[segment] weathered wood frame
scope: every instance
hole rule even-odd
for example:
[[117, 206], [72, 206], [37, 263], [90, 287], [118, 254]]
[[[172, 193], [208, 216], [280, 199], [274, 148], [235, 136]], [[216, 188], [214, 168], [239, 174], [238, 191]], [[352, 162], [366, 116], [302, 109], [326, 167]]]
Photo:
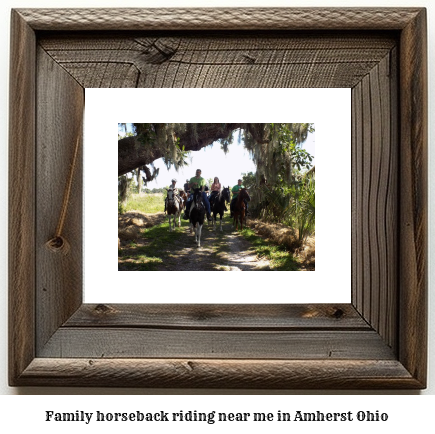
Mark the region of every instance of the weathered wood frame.
[[[274, 389], [374, 389], [417, 389], [426, 387], [427, 347], [427, 134], [426, 9], [370, 9], [298, 9], [90, 10], [34, 9], [12, 10], [10, 95], [9, 306], [9, 380], [11, 385], [149, 387], [265, 388]], [[160, 30], [167, 33], [234, 29], [265, 32], [290, 30], [383, 32], [397, 36], [397, 50], [388, 63], [389, 70], [384, 75], [372, 72], [352, 88], [353, 122], [353, 244], [352, 303], [348, 305], [82, 305], [81, 246], [81, 182], [75, 184], [66, 229], [72, 252], [66, 256], [45, 252], [43, 245], [54, 222], [44, 225], [50, 208], [56, 222], [74, 141], [81, 124], [84, 105], [84, 88], [61, 68], [46, 67], [47, 76], [39, 76], [37, 62], [49, 61], [37, 41], [41, 35], [91, 31], [112, 32]], [[388, 156], [378, 164], [389, 163], [387, 172], [365, 166], [388, 144]], [[390, 88], [397, 85], [399, 91], [391, 90], [388, 104], [376, 97], [375, 85]], [[388, 138], [376, 136], [380, 126], [374, 125], [384, 116], [389, 127]], [[58, 146], [50, 150], [50, 130], [55, 127]], [[367, 181], [376, 187], [376, 197], [364, 186]], [[387, 84], [378, 84], [386, 76], [395, 78]]]

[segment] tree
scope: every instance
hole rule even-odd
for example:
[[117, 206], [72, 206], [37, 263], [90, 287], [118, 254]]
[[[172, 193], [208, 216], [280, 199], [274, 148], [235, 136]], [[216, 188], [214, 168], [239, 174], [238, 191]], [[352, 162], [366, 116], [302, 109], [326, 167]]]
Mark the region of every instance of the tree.
[[127, 202], [128, 198], [130, 194], [131, 178], [130, 179], [127, 175], [123, 175], [119, 177], [118, 178], [118, 213], [123, 213], [125, 210], [125, 206]]
[[168, 166], [174, 165], [176, 169], [186, 163], [186, 155], [188, 151], [197, 151], [219, 140], [224, 151], [228, 149], [228, 145], [232, 142], [233, 132], [241, 128], [252, 130], [250, 134], [260, 141], [266, 140], [261, 136], [262, 130], [250, 126], [259, 124], [209, 124], [133, 124], [136, 135], [118, 140], [118, 177], [142, 166], [148, 182], [154, 176], [148, 168], [156, 159], [163, 158]]
[[142, 178], [140, 169], [137, 169], [135, 172], [136, 179], [137, 185], [138, 193], [141, 193], [142, 189], [143, 181], [142, 183], [143, 179]]
[[248, 130], [245, 136], [245, 147], [249, 150], [257, 168], [257, 186], [266, 182], [273, 185], [283, 186], [288, 185], [292, 182], [293, 170], [293, 166], [300, 170], [304, 168], [310, 169], [312, 159], [311, 155], [300, 146], [306, 141], [309, 132], [314, 132], [313, 124], [307, 123], [290, 124], [274, 123], [270, 124], [255, 124], [258, 125], [264, 125], [264, 135], [268, 135], [268, 140], [261, 143]]
[[226, 152], [236, 130], [239, 130], [239, 135], [243, 133], [245, 147], [250, 151], [255, 164], [259, 169], [257, 183], [264, 177], [274, 183], [291, 181], [293, 164], [298, 167], [309, 164], [310, 156], [300, 146], [306, 139], [309, 132], [314, 130], [312, 124], [269, 124], [265, 123], [235, 124], [191, 123], [193, 124], [133, 124], [134, 136], [122, 138], [118, 143], [118, 177], [139, 167], [145, 174], [144, 181], [151, 181], [159, 173], [154, 169], [151, 174], [152, 163], [159, 158], [163, 158], [168, 168], [173, 165], [177, 169], [186, 164], [187, 152], [196, 151], [217, 141], [221, 144], [222, 149]]

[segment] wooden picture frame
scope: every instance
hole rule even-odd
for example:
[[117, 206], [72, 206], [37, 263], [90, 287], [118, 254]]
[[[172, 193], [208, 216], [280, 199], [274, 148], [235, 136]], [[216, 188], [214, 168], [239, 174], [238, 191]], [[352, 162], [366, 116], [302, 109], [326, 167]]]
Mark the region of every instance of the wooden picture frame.
[[[10, 89], [9, 310], [9, 381], [12, 386], [76, 386], [292, 389], [418, 389], [426, 388], [427, 352], [427, 82], [426, 10], [422, 8], [292, 8], [264, 9], [26, 9], [12, 10]], [[85, 87], [348, 87], [352, 88], [352, 303], [343, 305], [145, 305], [82, 305], [82, 173], [80, 150], [62, 233], [70, 247], [68, 254], [48, 250], [45, 243], [55, 234], [77, 139], [81, 140]]]

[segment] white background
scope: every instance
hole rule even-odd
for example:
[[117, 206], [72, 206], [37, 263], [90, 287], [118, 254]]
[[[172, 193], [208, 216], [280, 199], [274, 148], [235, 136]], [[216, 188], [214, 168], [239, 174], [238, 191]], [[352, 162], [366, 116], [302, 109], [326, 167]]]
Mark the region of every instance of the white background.
[[[87, 89], [85, 116], [85, 180], [84, 184], [85, 202], [85, 302], [90, 303], [314, 303], [349, 303], [351, 296], [351, 89]], [[200, 272], [202, 282], [210, 281], [210, 272], [180, 271], [153, 272], [133, 271], [117, 271], [118, 250], [116, 243], [118, 223], [117, 218], [117, 124], [124, 121], [137, 122], [313, 122], [316, 129], [316, 266], [315, 272], [249, 272], [232, 274], [231, 281], [215, 290], [206, 287], [186, 284], [188, 278], [197, 278]], [[94, 170], [101, 158], [101, 146], [105, 146], [105, 168], [107, 176], [105, 187], [96, 194], [92, 186], [99, 185], [99, 172]], [[332, 213], [331, 192], [335, 189], [344, 200], [334, 201]], [[210, 103], [217, 100], [234, 101], [223, 109], [221, 105]], [[182, 111], [178, 105], [168, 105], [167, 100], [184, 101]], [[183, 282], [182, 288], [164, 282]], [[96, 219], [104, 209], [107, 219]], [[336, 125], [343, 126], [341, 134], [336, 134]]]
[[[0, 428], [9, 426], [8, 432], [27, 428], [38, 432], [43, 429], [47, 432], [75, 432], [83, 426], [74, 424], [48, 425], [43, 421], [43, 410], [73, 411], [77, 410], [94, 411], [122, 411], [126, 408], [133, 410], [145, 408], [156, 409], [163, 406], [175, 411], [182, 409], [211, 409], [230, 408], [236, 411], [260, 408], [264, 410], [293, 409], [303, 406], [305, 411], [325, 410], [346, 411], [350, 407], [391, 412], [391, 422], [387, 426], [375, 423], [351, 425], [356, 432], [399, 432], [424, 431], [433, 424], [432, 416], [434, 404], [433, 396], [421, 397], [411, 395], [433, 395], [435, 388], [434, 367], [435, 355], [433, 314], [435, 307], [433, 292], [434, 267], [431, 262], [435, 245], [434, 233], [429, 226], [429, 388], [424, 391], [387, 392], [383, 391], [360, 392], [320, 391], [314, 393], [333, 395], [329, 397], [315, 396], [291, 396], [295, 394], [312, 394], [312, 392], [284, 391], [280, 392], [192, 390], [142, 390], [67, 388], [8, 388], [7, 383], [7, 186], [8, 82], [9, 42], [9, 15], [11, 7], [99, 7], [192, 6], [297, 6], [301, 7], [314, 6], [318, 7], [333, 6], [345, 7], [354, 6], [387, 6], [392, 7], [423, 6], [428, 8], [429, 39], [429, 120], [430, 130], [429, 143], [435, 124], [435, 112], [432, 107], [435, 85], [432, 75], [434, 67], [434, 36], [435, 7], [432, 1], [413, 1], [409, 0], [379, 1], [360, 0], [356, 2], [317, 0], [282, 1], [228, 0], [211, 2], [188, 0], [179, 1], [109, 0], [69, 0], [61, 3], [53, 0], [23, 1], [3, 0], [0, 6], [0, 39], [1, 43], [0, 82], [0, 175], [1, 179], [0, 186], [0, 277], [0, 392], [5, 395], [29, 395], [40, 394], [45, 396], [0, 396]], [[270, 425], [275, 431], [296, 432], [303, 430], [321, 429], [327, 432], [349, 432], [349, 424], [293, 425], [278, 428]], [[224, 392], [231, 394], [253, 394], [257, 396], [209, 396], [205, 397], [187, 396], [140, 396], [146, 394], [204, 394], [211, 395]], [[104, 427], [104, 432], [118, 432], [126, 426], [113, 424]], [[108, 396], [95, 399], [90, 394], [114, 394], [129, 394], [120, 399]], [[240, 425], [214, 427], [228, 431], [240, 431]], [[177, 431], [192, 431], [191, 425], [177, 425]], [[141, 425], [132, 429], [132, 432], [144, 432], [148, 428]], [[430, 145], [430, 168], [434, 168], [433, 153]], [[435, 197], [431, 188], [429, 204], [435, 203]], [[430, 174], [430, 183], [434, 183], [435, 177]], [[386, 394], [399, 394], [403, 396], [383, 396]], [[341, 395], [355, 393], [351, 398]], [[431, 205], [429, 219], [433, 220]], [[95, 425], [87, 429], [95, 432]], [[197, 429], [205, 430], [204, 425], [200, 425]], [[262, 431], [269, 428], [262, 425]], [[77, 394], [84, 395], [76, 399]]]

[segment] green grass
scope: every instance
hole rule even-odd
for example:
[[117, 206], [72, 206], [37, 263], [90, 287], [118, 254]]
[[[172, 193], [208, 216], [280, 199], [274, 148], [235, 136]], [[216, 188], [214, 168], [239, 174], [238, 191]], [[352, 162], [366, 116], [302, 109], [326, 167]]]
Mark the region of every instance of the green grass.
[[177, 241], [182, 235], [181, 229], [186, 223], [182, 222], [181, 228], [177, 228], [172, 232], [168, 232], [168, 225], [166, 222], [141, 231], [141, 237], [149, 242], [144, 245], [138, 245], [132, 242], [119, 256], [119, 261], [123, 270], [128, 271], [136, 270], [137, 271], [155, 271], [161, 263], [171, 263], [171, 251], [170, 247], [174, 241]]
[[293, 257], [291, 253], [283, 246], [273, 244], [269, 241], [266, 242], [263, 238], [255, 234], [253, 230], [245, 227], [241, 233], [245, 239], [251, 242], [256, 253], [260, 258], [264, 257], [270, 261], [270, 268], [274, 271], [298, 271], [300, 267], [297, 261]]
[[145, 213], [151, 213], [164, 212], [164, 199], [162, 194], [132, 194], [128, 200], [126, 206], [125, 205], [126, 212], [136, 210]]
[[182, 225], [181, 228], [177, 228], [176, 227], [175, 231], [169, 232], [168, 227], [168, 223], [166, 222], [159, 225], [154, 226], [146, 230], [143, 236], [145, 238], [151, 240], [151, 243], [146, 247], [149, 248], [166, 250], [167, 244], [179, 239], [182, 235], [181, 229], [183, 226], [188, 225], [188, 221], [182, 221]]
[[155, 257], [149, 257], [145, 255], [136, 255], [130, 259], [134, 259], [134, 262], [127, 261], [130, 257], [123, 257], [123, 261], [122, 266], [123, 271], [156, 271], [157, 265], [162, 262], [161, 258]]
[[[166, 266], [177, 265], [178, 259], [173, 247], [183, 236], [183, 229], [190, 223], [182, 220], [182, 226], [174, 231], [169, 233], [167, 222], [142, 230], [141, 235], [142, 242], [132, 242], [119, 251], [119, 260], [120, 270], [131, 271], [154, 271], [161, 268], [163, 263]], [[270, 269], [274, 271], [297, 271], [300, 267], [298, 263], [284, 246], [275, 245], [259, 236], [251, 228], [246, 228], [240, 233], [252, 244], [252, 248], [259, 257], [267, 258], [270, 262]], [[224, 233], [219, 232], [219, 226], [213, 236], [213, 240], [208, 246], [211, 250], [209, 260], [210, 265], [216, 262], [215, 269], [224, 271], [229, 268], [218, 264], [220, 256], [231, 250], [226, 241], [226, 235], [233, 230], [231, 226], [232, 220], [227, 213], [224, 218]], [[162, 195], [133, 195], [128, 204], [127, 210], [136, 210], [148, 213], [163, 211], [164, 204]]]
[[[171, 258], [170, 247], [174, 241], [178, 240], [182, 235], [181, 231], [177, 228], [174, 232], [168, 232], [168, 223], [166, 222], [141, 231], [141, 238], [148, 241], [144, 246], [133, 242], [119, 251], [119, 259], [120, 269], [127, 271], [156, 271], [162, 262], [171, 263]], [[145, 213], [151, 213], [164, 212], [164, 203], [163, 194], [132, 194], [128, 200], [125, 207], [125, 212], [134, 211], [139, 211]], [[182, 221], [182, 227], [188, 224]]]

